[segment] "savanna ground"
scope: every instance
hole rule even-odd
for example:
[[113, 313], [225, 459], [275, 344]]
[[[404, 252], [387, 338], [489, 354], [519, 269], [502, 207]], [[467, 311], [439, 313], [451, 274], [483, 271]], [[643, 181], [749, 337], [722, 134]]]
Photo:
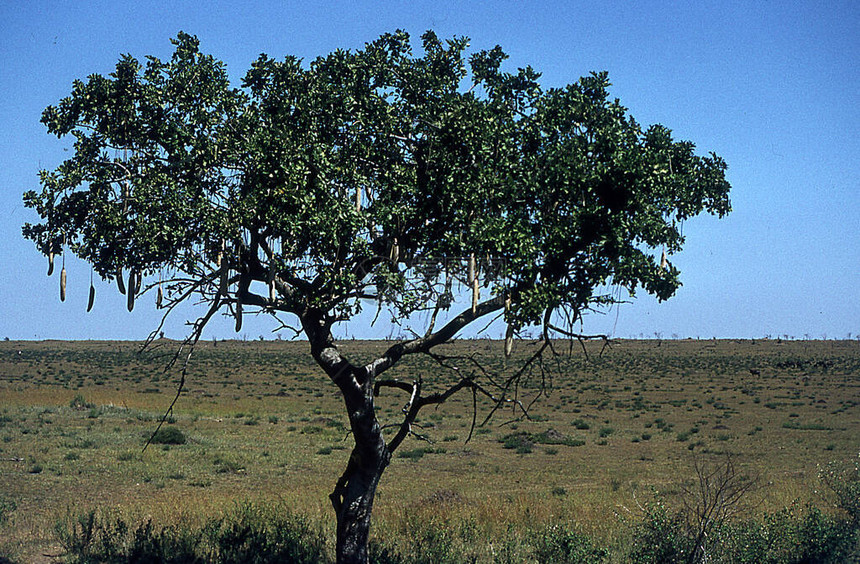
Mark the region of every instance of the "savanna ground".
[[[818, 475], [829, 461], [855, 461], [860, 453], [860, 341], [721, 340], [621, 340], [599, 355], [602, 343], [590, 342], [588, 360], [577, 345], [557, 342], [558, 357], [547, 359], [547, 380], [538, 373], [519, 392], [528, 401], [542, 385], [546, 393], [531, 407], [529, 421], [508, 409], [497, 412], [489, 424], [477, 427], [468, 443], [473, 415], [472, 394], [465, 393], [421, 414], [419, 432], [431, 442], [412, 439], [403, 444], [382, 480], [374, 512], [374, 535], [394, 539], [419, 522], [472, 527], [487, 541], [477, 558], [495, 552], [491, 541], [508, 531], [564, 523], [609, 547], [625, 543], [625, 536], [655, 498], [669, 506], [682, 506], [686, 483], [696, 478], [695, 463], [720, 463], [730, 455], [739, 474], [755, 482], [743, 498], [743, 511], [750, 516], [810, 504], [834, 512], [834, 497]], [[335, 388], [312, 363], [305, 342], [270, 341], [200, 342], [191, 363], [186, 385], [165, 427], [181, 430], [185, 444], [156, 444], [141, 450], [176, 393], [178, 372], [163, 372], [175, 343], [168, 341], [141, 356], [133, 342], [0, 342], [0, 555], [27, 563], [62, 553], [55, 526], [91, 509], [121, 516], [129, 522], [180, 523], [190, 526], [245, 502], [276, 502], [320, 524], [325, 535], [334, 537], [328, 495], [345, 465], [351, 448], [344, 412]], [[505, 361], [496, 340], [460, 340], [447, 347], [446, 355], [473, 355], [493, 371], [509, 370], [533, 351], [534, 344], [517, 341], [513, 358]], [[414, 358], [400, 366], [395, 378], [450, 379], [451, 375], [430, 359]], [[344, 341], [340, 346], [352, 359], [369, 359], [388, 345], [383, 341]], [[379, 400], [383, 422], [395, 423], [407, 396], [385, 389]], [[479, 399], [478, 424], [491, 406]]]

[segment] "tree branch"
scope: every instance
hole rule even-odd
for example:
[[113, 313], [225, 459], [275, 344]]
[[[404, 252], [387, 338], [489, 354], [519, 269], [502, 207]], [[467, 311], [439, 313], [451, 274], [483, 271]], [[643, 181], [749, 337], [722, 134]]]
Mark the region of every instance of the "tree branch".
[[472, 308], [467, 308], [437, 331], [424, 337], [418, 337], [409, 341], [398, 343], [390, 347], [383, 355], [366, 366], [368, 373], [375, 377], [383, 373], [399, 361], [402, 356], [417, 353], [427, 353], [434, 347], [449, 341], [462, 329], [477, 319], [504, 307], [504, 297], [500, 295], [479, 304], [473, 313]]

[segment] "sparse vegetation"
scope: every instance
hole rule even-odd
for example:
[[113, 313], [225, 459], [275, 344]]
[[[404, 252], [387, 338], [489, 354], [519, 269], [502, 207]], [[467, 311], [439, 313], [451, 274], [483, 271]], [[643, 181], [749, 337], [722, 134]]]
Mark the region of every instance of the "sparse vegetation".
[[[414, 550], [438, 541], [438, 562], [538, 562], [538, 554], [591, 554], [594, 562], [656, 562], [656, 556], [696, 544], [685, 498], [696, 477], [695, 460], [717, 464], [731, 452], [738, 475], [758, 477], [756, 490], [744, 495], [749, 506], [708, 534], [721, 546], [712, 549], [713, 561], [788, 562], [791, 549], [813, 556], [847, 554], [860, 519], [856, 408], [860, 405], [860, 342], [798, 342], [664, 341], [658, 349], [654, 343], [623, 341], [586, 362], [580, 355], [558, 357], [562, 371], [549, 394], [532, 407], [533, 420], [511, 421], [509, 414], [471, 432], [471, 398], [458, 398], [417, 422], [416, 430], [429, 441], [410, 440], [396, 455], [379, 497], [373, 536], [378, 562], [413, 562]], [[135, 343], [11, 343], [0, 348], [0, 554], [15, 562], [28, 562], [58, 543], [53, 523], [72, 507], [66, 526], [94, 510], [96, 525], [107, 531], [119, 518], [130, 532], [116, 547], [126, 547], [133, 533], [172, 544], [179, 555], [185, 541], [202, 551], [205, 525], [219, 519], [236, 519], [236, 503], [246, 501], [262, 510], [279, 498], [325, 538], [325, 553], [332, 558], [333, 542], [324, 499], [332, 486], [329, 477], [345, 464], [351, 448], [336, 395], [313, 396], [328, 383], [303, 356], [303, 343], [225, 342], [200, 346], [183, 393], [164, 429], [180, 430], [187, 442], [141, 451], [170, 401], [176, 375], [163, 375], [161, 359], [137, 355]], [[459, 340], [450, 351], [491, 356], [500, 342]], [[370, 356], [387, 343], [347, 342], [354, 356]], [[380, 410], [400, 411], [400, 396], [378, 397]], [[651, 538], [666, 541], [650, 551], [629, 552]], [[414, 362], [402, 373], [433, 369], [432, 363]], [[753, 377], [746, 368], [753, 359], [768, 377]], [[800, 362], [781, 369], [775, 366], [787, 357]], [[827, 368], [805, 359], [829, 360]], [[162, 393], [149, 392], [156, 382]]]

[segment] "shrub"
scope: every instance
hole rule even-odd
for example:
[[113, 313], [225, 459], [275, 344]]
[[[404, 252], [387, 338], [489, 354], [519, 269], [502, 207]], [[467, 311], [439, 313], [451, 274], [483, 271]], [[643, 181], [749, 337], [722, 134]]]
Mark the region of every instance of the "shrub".
[[524, 432], [517, 432], [503, 436], [500, 440], [502, 443], [504, 449], [512, 449], [519, 453], [531, 452], [534, 444], [529, 434]]
[[590, 427], [589, 423], [580, 418], [578, 418], [572, 422], [572, 424], [576, 429], [581, 430], [588, 430]]
[[603, 562], [608, 558], [608, 553], [605, 549], [596, 547], [591, 539], [585, 535], [574, 531], [564, 526], [554, 525], [532, 535], [531, 539], [534, 556], [538, 562], [549, 564], [595, 564]]
[[155, 526], [150, 519], [135, 526], [123, 518], [92, 511], [67, 519], [56, 526], [57, 537], [67, 554], [66, 561], [73, 564], [94, 563], [158, 562], [173, 564], [228, 564], [282, 562], [301, 564], [328, 563], [324, 534], [304, 518], [296, 516], [284, 507], [243, 505], [220, 517], [210, 520], [204, 527]]
[[727, 522], [711, 529], [707, 543], [697, 544], [697, 531], [690, 527], [682, 511], [673, 512], [657, 501], [645, 504], [645, 518], [634, 527], [631, 547], [625, 561], [635, 564], [662, 564], [716, 562], [730, 562], [754, 564], [801, 564], [805, 563], [830, 564], [848, 562], [860, 555], [857, 526], [850, 521], [826, 515], [818, 508], [810, 506], [802, 508], [793, 506], [778, 512], [764, 515], [762, 519]]
[[82, 394], [78, 394], [69, 402], [69, 407], [73, 409], [80, 410], [92, 409], [95, 407], [94, 404], [87, 402]]
[[260, 506], [244, 504], [224, 518], [207, 525], [207, 535], [217, 554], [217, 562], [232, 563], [245, 563], [288, 562], [298, 564], [308, 564], [327, 562], [325, 546], [325, 536], [319, 528], [311, 525], [306, 518], [294, 514], [286, 508], [278, 506]]
[[414, 513], [407, 513], [404, 517], [399, 534], [394, 538], [372, 539], [369, 545], [370, 562], [377, 564], [460, 564], [466, 562], [475, 562], [477, 558], [476, 552], [482, 540], [477, 533], [473, 521], [469, 520], [460, 522], [434, 515], [428, 517], [421, 511]]
[[150, 441], [153, 444], [177, 445], [185, 444], [187, 439], [184, 433], [178, 427], [161, 427], [152, 437]]
[[444, 454], [447, 449], [440, 447], [420, 447], [415, 449], [398, 452], [398, 458], [406, 458], [414, 461], [420, 459], [426, 454]]
[[843, 509], [854, 524], [855, 528], [860, 527], [860, 461], [855, 460], [849, 463], [832, 462], [819, 472], [821, 479], [835, 495], [837, 507]]
[[691, 551], [691, 543], [684, 533], [684, 519], [680, 513], [670, 511], [658, 501], [646, 503], [643, 508], [645, 512], [645, 519], [634, 527], [631, 549], [627, 559], [632, 564], [669, 564], [685, 562]]

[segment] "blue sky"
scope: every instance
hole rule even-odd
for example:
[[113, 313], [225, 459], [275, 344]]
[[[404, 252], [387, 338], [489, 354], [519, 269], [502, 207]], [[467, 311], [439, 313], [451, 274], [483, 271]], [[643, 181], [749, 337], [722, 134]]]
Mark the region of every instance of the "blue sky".
[[[87, 265], [68, 258], [69, 297], [60, 303], [57, 276], [46, 277], [46, 260], [20, 234], [21, 224], [37, 219], [21, 202], [22, 192], [37, 187], [37, 171], [58, 166], [68, 144], [48, 135], [39, 121], [42, 110], [68, 94], [74, 79], [111, 71], [120, 54], [171, 56], [170, 38], [182, 30], [200, 37], [202, 50], [224, 61], [236, 83], [261, 51], [277, 58], [293, 54], [309, 59], [339, 48], [357, 48], [385, 32], [403, 28], [416, 37], [431, 28], [441, 37], [468, 35], [474, 50], [501, 45], [510, 56], [510, 69], [529, 64], [542, 73], [544, 86], [562, 86], [593, 70], [608, 70], [613, 92], [641, 124], [663, 123], [679, 138], [693, 141], [701, 153], [716, 152], [728, 162], [734, 212], [724, 219], [700, 218], [685, 223], [686, 249], [672, 260], [681, 269], [684, 285], [673, 299], [661, 304], [645, 295], [607, 314], [587, 318], [582, 329], [621, 337], [656, 336], [747, 338], [778, 336], [843, 338], [860, 336], [860, 97], [860, 7], [856, 1], [814, 2], [600, 2], [450, 1], [254, 2], [0, 2], [0, 265], [0, 339], [141, 339], [157, 324], [156, 310], [143, 299], [131, 314], [113, 286], [97, 280], [94, 312], [85, 313], [90, 271]], [[348, 336], [384, 336], [399, 331], [385, 318], [372, 328], [363, 320], [341, 331]], [[271, 337], [272, 322], [247, 318], [240, 338]], [[195, 310], [182, 311], [166, 328], [167, 337], [181, 338]], [[236, 338], [229, 320], [215, 320], [206, 337]]]

